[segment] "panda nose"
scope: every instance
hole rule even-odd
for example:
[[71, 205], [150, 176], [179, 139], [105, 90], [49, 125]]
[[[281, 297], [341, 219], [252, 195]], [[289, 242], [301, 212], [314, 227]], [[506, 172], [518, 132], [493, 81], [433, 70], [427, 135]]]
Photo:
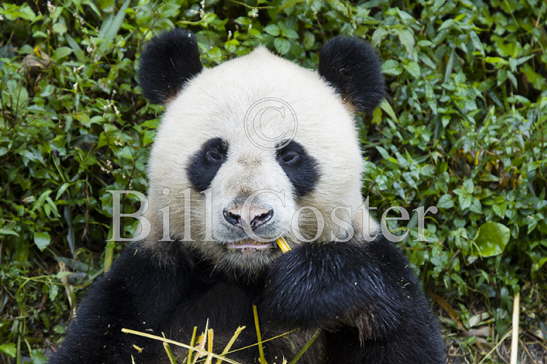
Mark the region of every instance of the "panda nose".
[[233, 208], [224, 208], [223, 213], [224, 219], [230, 224], [234, 226], [242, 227], [246, 225], [251, 227], [254, 230], [263, 225], [269, 222], [272, 218], [274, 213], [273, 209], [269, 209], [254, 207], [249, 208], [247, 212], [241, 207], [235, 207]]

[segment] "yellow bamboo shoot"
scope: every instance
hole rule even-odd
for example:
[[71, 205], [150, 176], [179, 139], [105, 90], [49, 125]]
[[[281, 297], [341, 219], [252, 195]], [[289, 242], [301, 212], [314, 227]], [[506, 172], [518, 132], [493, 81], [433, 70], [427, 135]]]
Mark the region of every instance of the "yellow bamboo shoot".
[[276, 243], [281, 251], [284, 253], [285, 253], [291, 250], [291, 248], [287, 242], [283, 237], [279, 237], [281, 238], [276, 239]]

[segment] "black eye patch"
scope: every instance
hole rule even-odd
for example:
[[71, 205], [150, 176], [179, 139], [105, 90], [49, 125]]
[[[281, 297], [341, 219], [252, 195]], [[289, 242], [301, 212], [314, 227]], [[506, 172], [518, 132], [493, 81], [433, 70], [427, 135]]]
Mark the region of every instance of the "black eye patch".
[[303, 146], [294, 140], [292, 140], [276, 151], [276, 159], [286, 174], [293, 185], [298, 196], [303, 196], [313, 190], [319, 178], [319, 168], [315, 159], [307, 153]]
[[222, 164], [226, 161], [228, 148], [228, 143], [220, 138], [212, 138], [205, 142], [200, 149], [192, 156], [189, 164], [186, 169], [187, 175], [190, 181], [199, 192], [206, 190], [217, 173]]

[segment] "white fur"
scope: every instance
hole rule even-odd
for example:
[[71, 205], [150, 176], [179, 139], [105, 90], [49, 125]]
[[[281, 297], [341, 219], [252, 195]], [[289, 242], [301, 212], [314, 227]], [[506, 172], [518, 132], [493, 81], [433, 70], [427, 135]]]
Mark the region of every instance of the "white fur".
[[[192, 238], [198, 248], [205, 249], [220, 261], [228, 259], [237, 263], [236, 257], [227, 258], [216, 241], [230, 241], [230, 235], [223, 222], [222, 209], [229, 206], [234, 198], [266, 189], [277, 191], [285, 196], [285, 206], [274, 196], [261, 195], [256, 201], [274, 208], [276, 233], [285, 233], [293, 245], [298, 239], [287, 230], [296, 210], [303, 206], [312, 206], [324, 216], [325, 226], [317, 241], [331, 241], [333, 232], [340, 239], [347, 228], [339, 228], [330, 219], [333, 208], [347, 208], [349, 213], [339, 210], [337, 216], [357, 229], [358, 235], [374, 233], [379, 228], [366, 211], [362, 217], [361, 177], [363, 164], [355, 122], [349, 108], [328, 84], [314, 71], [306, 69], [270, 53], [267, 49], [260, 47], [249, 54], [226, 62], [216, 67], [204, 70], [187, 84], [184, 88], [167, 106], [152, 149], [149, 165], [149, 208], [146, 216], [152, 224], [152, 233], [149, 242], [162, 237], [160, 209], [169, 206], [171, 235], [181, 240], [184, 235], [184, 192], [192, 187], [187, 177], [186, 168], [192, 155], [210, 138], [221, 137], [229, 143], [228, 159], [219, 170], [207, 192], [212, 197], [210, 231], [206, 231], [205, 215], [205, 194], [191, 191]], [[292, 110], [297, 117], [297, 129], [294, 137], [319, 164], [320, 178], [312, 192], [300, 199], [293, 195], [293, 186], [275, 159], [274, 142], [266, 150], [254, 144], [253, 139], [267, 144], [255, 131], [261, 132], [268, 136], [277, 136], [292, 129]], [[246, 131], [244, 125], [245, 116], [249, 109], [265, 98], [281, 101], [291, 106], [284, 114], [270, 108], [262, 116], [255, 130]], [[314, 236], [317, 228], [312, 214], [306, 213], [301, 216], [298, 230], [301, 235]], [[253, 259], [265, 263], [271, 258], [258, 252]], [[206, 242], [208, 236], [213, 238], [213, 242]], [[165, 188], [169, 188], [169, 194], [165, 195]]]

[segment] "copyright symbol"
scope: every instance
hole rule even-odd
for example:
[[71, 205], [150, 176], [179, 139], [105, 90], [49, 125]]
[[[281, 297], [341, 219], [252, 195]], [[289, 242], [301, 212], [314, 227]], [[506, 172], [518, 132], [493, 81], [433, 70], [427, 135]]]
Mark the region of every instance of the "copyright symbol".
[[[285, 146], [295, 137], [297, 129], [297, 118], [296, 113], [290, 104], [283, 99], [272, 97], [267, 97], [255, 101], [247, 110], [244, 117], [244, 127], [246, 135], [253, 144], [259, 148], [267, 150], [272, 149], [281, 148]], [[272, 120], [272, 115], [281, 127], [281, 131], [276, 131], [277, 135], [269, 135], [264, 132], [266, 124]]]

